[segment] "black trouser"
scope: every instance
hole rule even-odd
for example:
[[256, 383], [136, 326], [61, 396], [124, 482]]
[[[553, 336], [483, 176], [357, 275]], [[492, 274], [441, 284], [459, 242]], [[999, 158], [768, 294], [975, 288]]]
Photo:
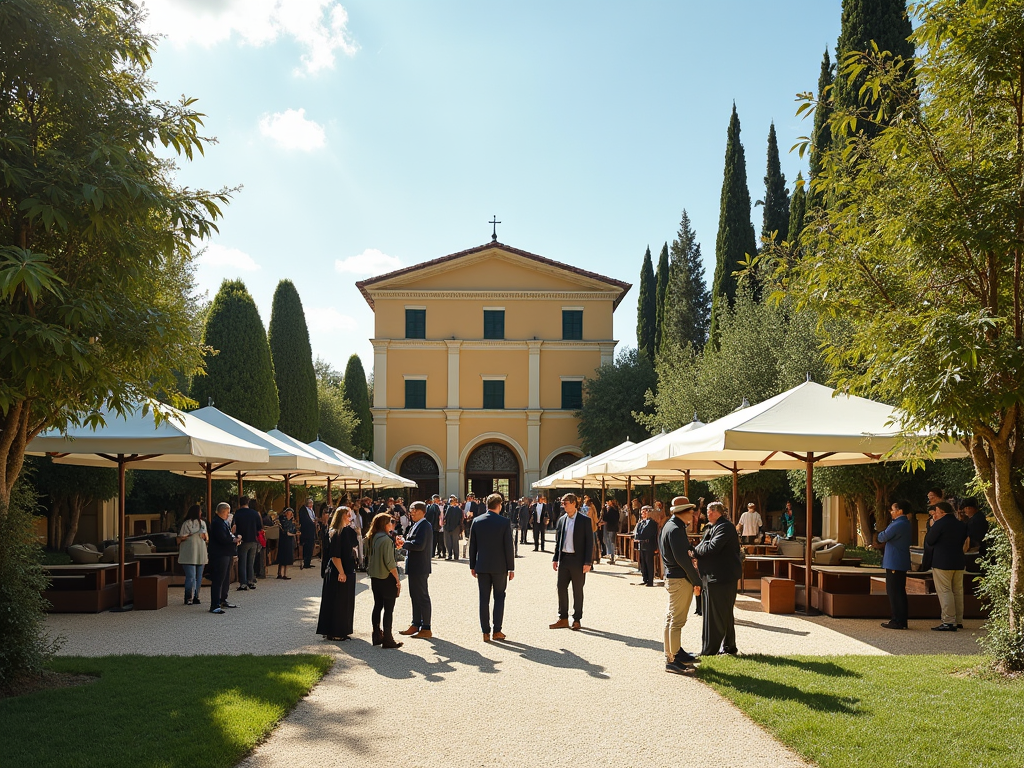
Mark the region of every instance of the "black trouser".
[[544, 550], [545, 538], [545, 528], [544, 524], [533, 522], [533, 541], [535, 552], [538, 548], [542, 551]]
[[654, 547], [649, 545], [641, 546], [639, 559], [642, 581], [645, 584], [653, 584], [654, 579], [655, 553]]
[[371, 589], [374, 600], [374, 604], [372, 612], [372, 625], [374, 630], [381, 630], [381, 616], [383, 611], [383, 631], [386, 635], [391, 633], [393, 624], [393, 614], [398, 592], [396, 579], [390, 573], [385, 579], [371, 578]]
[[433, 529], [433, 540], [435, 551], [435, 556], [441, 557], [445, 557], [446, 551], [444, 537], [442, 529], [438, 527]]
[[490, 611], [490, 599], [492, 591], [494, 596], [493, 617], [493, 632], [500, 632], [502, 627], [508, 575], [504, 572], [499, 573], [477, 573], [479, 596], [479, 612], [482, 632], [490, 634], [491, 630]]
[[211, 582], [211, 592], [210, 611], [216, 608], [227, 601], [232, 555], [214, 555], [209, 557], [209, 570]]
[[521, 522], [520, 525], [520, 544], [528, 544], [528, 536], [529, 524], [527, 523], [525, 524]]
[[429, 574], [406, 574], [407, 584], [412, 605], [412, 625], [424, 629], [431, 629], [431, 603], [428, 588]]
[[560, 620], [568, 618], [569, 599], [568, 588], [571, 582], [573, 590], [573, 619], [581, 622], [583, 610], [585, 576], [582, 563], [578, 563], [562, 561], [558, 565], [557, 578], [558, 612]]
[[310, 569], [316, 538], [315, 528], [306, 529], [304, 527], [301, 533], [303, 552], [303, 566]]
[[734, 615], [733, 611], [737, 593], [737, 581], [728, 580], [720, 582], [704, 582], [702, 592], [703, 614], [702, 649], [701, 656], [712, 656], [724, 651], [732, 652], [736, 650]]
[[904, 627], [908, 626], [908, 600], [906, 590], [907, 575], [905, 571], [886, 569], [886, 588], [891, 608], [891, 620], [893, 624]]

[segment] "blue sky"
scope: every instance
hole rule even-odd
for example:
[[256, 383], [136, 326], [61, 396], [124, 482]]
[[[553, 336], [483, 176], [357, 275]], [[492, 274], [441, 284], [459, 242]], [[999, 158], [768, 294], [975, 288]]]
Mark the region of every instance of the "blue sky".
[[[638, 275], [646, 245], [655, 253], [674, 237], [683, 207], [690, 211], [711, 281], [727, 125], [733, 100], [739, 110], [752, 201], [762, 198], [767, 131], [774, 119], [789, 183], [806, 164], [789, 149], [811, 126], [795, 116], [795, 93], [815, 88], [823, 50], [833, 47], [839, 31], [841, 0], [599, 3], [563, 2], [336, 2], [332, 0], [148, 0], [150, 30], [164, 35], [151, 74], [161, 98], [195, 97], [215, 146], [179, 171], [179, 182], [194, 187], [242, 186], [199, 266], [198, 284], [212, 296], [222, 279], [239, 277], [247, 283], [267, 324], [274, 287], [281, 278], [294, 280], [306, 309], [314, 351], [342, 369], [349, 354], [359, 353], [369, 371], [374, 317], [353, 284], [363, 278], [488, 242], [491, 215], [497, 213], [499, 241], [635, 284], [616, 312], [615, 332], [621, 346], [634, 345]], [[759, 233], [762, 209], [754, 208], [751, 219]]]

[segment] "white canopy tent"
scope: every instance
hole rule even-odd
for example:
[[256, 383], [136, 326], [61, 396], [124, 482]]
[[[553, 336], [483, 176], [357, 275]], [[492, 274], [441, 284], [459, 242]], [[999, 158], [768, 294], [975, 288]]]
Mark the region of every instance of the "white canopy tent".
[[[250, 442], [186, 413], [168, 406], [152, 402], [136, 408], [124, 416], [108, 411], [101, 414], [102, 426], [72, 427], [64, 435], [58, 430], [45, 431], [29, 443], [28, 452], [35, 455], [49, 455], [58, 463], [105, 467], [116, 466], [118, 473], [118, 559], [119, 607], [124, 608], [125, 500], [125, 473], [128, 463], [134, 468], [172, 471], [193, 468], [207, 476], [207, 508], [211, 510], [210, 485], [212, 473], [234, 462], [256, 465], [266, 463], [270, 457], [266, 447]], [[152, 411], [157, 411], [164, 417], [157, 424]]]
[[[806, 606], [810, 608], [811, 542], [813, 503], [812, 479], [815, 465], [846, 465], [878, 462], [885, 458], [896, 459], [901, 439], [900, 412], [889, 405], [837, 393], [833, 389], [809, 381], [761, 403], [738, 410], [700, 428], [666, 434], [651, 442], [641, 450], [634, 450], [608, 461], [608, 470], [615, 473], [640, 474], [672, 468], [720, 468], [734, 473], [734, 507], [737, 494], [737, 476], [740, 470], [778, 469], [803, 469], [807, 471], [806, 510], [807, 547], [805, 553], [806, 577]], [[947, 443], [939, 447], [934, 458], [954, 458], [966, 455], [961, 447]]]
[[353, 481], [360, 485], [383, 482], [383, 476], [362, 465], [358, 460], [319, 441], [317, 445], [304, 443], [278, 430], [270, 430], [271, 435], [299, 450], [305, 450], [317, 456], [331, 468], [330, 472], [319, 473], [315, 476], [309, 476], [302, 479], [305, 484], [326, 485], [330, 497], [332, 484], [340, 479], [344, 482]]

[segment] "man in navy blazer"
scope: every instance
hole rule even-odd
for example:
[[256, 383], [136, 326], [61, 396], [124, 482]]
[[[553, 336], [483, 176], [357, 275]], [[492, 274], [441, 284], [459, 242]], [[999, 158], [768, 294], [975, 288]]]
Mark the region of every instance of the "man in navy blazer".
[[701, 656], [712, 656], [720, 653], [737, 654], [734, 617], [734, 606], [737, 594], [737, 586], [742, 573], [742, 558], [738, 535], [735, 527], [727, 517], [724, 505], [719, 502], [712, 502], [707, 506], [708, 524], [701, 542], [694, 549], [702, 584], [702, 605], [703, 623]]
[[568, 586], [573, 585], [573, 630], [580, 630], [583, 608], [585, 575], [592, 569], [594, 544], [593, 532], [590, 519], [577, 513], [577, 497], [571, 492], [562, 497], [562, 504], [565, 512], [556, 523], [555, 547], [553, 559], [553, 568], [557, 573], [557, 587], [559, 620], [548, 626], [552, 629], [571, 627], [568, 620]]
[[908, 603], [906, 589], [907, 572], [911, 569], [910, 548], [912, 541], [912, 526], [907, 515], [910, 511], [910, 504], [906, 501], [897, 501], [892, 503], [890, 510], [892, 521], [884, 531], [878, 532], [877, 541], [884, 545], [882, 566], [886, 571], [886, 588], [891, 608], [891, 621], [880, 624], [885, 629], [908, 629]]
[[432, 538], [432, 527], [425, 518], [426, 506], [423, 501], [415, 501], [410, 506], [409, 513], [413, 522], [404, 539], [400, 539], [400, 548], [407, 552], [405, 569], [412, 607], [412, 622], [409, 628], [399, 634], [422, 639], [432, 638], [431, 623], [431, 604], [428, 587], [428, 579], [431, 572]]
[[931, 629], [937, 631], [949, 631], [954, 632], [963, 627], [963, 578], [966, 565], [964, 546], [968, 536], [967, 526], [955, 516], [952, 506], [947, 501], [939, 501], [927, 507], [932, 519], [932, 524], [925, 537], [922, 570], [931, 569], [933, 580], [941, 611], [941, 624]]
[[[507, 582], [514, 578], [514, 549], [512, 529], [509, 519], [501, 515], [503, 498], [500, 494], [494, 493], [486, 498], [487, 512], [473, 519], [470, 530], [468, 552], [471, 574], [478, 580], [479, 596], [479, 611], [484, 643], [492, 639], [499, 641], [507, 639], [502, 628]], [[492, 590], [494, 595], [493, 620], [493, 634], [491, 633], [490, 600]]]
[[210, 612], [216, 614], [224, 614], [223, 608], [237, 608], [227, 600], [230, 577], [230, 567], [232, 559], [237, 553], [237, 546], [242, 537], [232, 534], [227, 519], [230, 509], [229, 503], [221, 502], [217, 506], [215, 515], [210, 525], [208, 550], [211, 584]]

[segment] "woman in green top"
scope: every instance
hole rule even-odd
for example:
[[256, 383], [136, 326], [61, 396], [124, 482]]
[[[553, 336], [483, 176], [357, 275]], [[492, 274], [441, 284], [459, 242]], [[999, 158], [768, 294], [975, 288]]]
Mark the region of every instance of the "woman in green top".
[[[367, 572], [370, 578], [374, 604], [372, 615], [372, 640], [374, 645], [380, 645], [384, 648], [397, 648], [402, 646], [402, 642], [395, 642], [392, 632], [393, 614], [395, 604], [401, 589], [395, 554], [395, 543], [389, 534], [393, 531], [394, 526], [391, 514], [387, 512], [380, 512], [373, 518], [366, 538], [368, 543]], [[381, 627], [381, 617], [383, 611], [383, 631]]]

